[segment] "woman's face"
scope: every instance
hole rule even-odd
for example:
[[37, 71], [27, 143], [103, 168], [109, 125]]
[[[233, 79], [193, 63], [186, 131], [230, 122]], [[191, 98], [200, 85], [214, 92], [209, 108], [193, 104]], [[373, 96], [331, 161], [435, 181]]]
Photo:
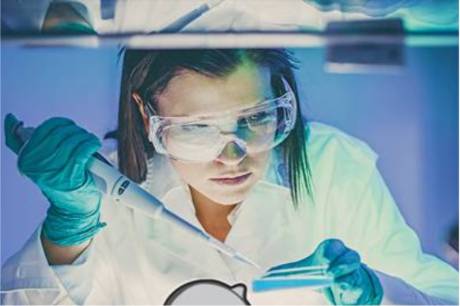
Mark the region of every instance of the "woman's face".
[[[226, 77], [210, 77], [189, 70], [183, 71], [173, 78], [168, 85], [157, 98], [157, 108], [160, 116], [193, 116], [213, 113], [220, 114], [226, 110], [245, 108], [252, 106], [258, 101], [262, 101], [273, 97], [270, 82], [270, 70], [248, 63], [243, 63]], [[251, 188], [261, 177], [265, 171], [270, 152], [264, 152], [250, 155], [230, 140], [216, 159], [208, 162], [185, 162], [177, 160], [171, 160], [172, 164], [180, 176], [189, 186], [193, 193], [222, 205], [232, 205], [243, 201]]]

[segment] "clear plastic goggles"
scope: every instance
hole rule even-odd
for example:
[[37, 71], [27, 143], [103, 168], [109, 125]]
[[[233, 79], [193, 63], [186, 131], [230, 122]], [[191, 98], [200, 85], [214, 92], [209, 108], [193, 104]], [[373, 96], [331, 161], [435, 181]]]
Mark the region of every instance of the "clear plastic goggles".
[[270, 150], [285, 140], [295, 125], [296, 115], [296, 99], [287, 82], [283, 79], [286, 93], [280, 97], [261, 102], [252, 107], [234, 111], [225, 112], [218, 115], [171, 117], [165, 117], [154, 115], [150, 116], [149, 138], [157, 152], [178, 160], [193, 162], [203, 162], [215, 160], [229, 143], [233, 143], [246, 153], [256, 153]]

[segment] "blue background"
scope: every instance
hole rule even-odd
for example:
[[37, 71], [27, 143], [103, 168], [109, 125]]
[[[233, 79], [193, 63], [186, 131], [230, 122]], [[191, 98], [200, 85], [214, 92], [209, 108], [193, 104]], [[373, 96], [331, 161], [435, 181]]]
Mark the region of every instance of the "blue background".
[[[448, 230], [458, 217], [458, 49], [453, 47], [408, 48], [406, 53], [407, 65], [400, 73], [331, 74], [324, 71], [323, 65], [325, 50], [321, 48], [294, 50], [301, 63], [298, 74], [304, 113], [309, 118], [333, 125], [365, 141], [380, 155], [379, 167], [409, 225], [419, 234], [424, 250], [444, 258], [443, 244]], [[101, 137], [116, 126], [120, 72], [116, 48], [93, 49], [57, 48], [24, 48], [3, 46], [1, 50], [1, 107], [2, 119], [10, 111], [31, 126], [35, 126], [47, 118], [54, 116], [69, 117]], [[15, 156], [5, 146], [2, 134], [1, 152], [1, 264], [22, 246], [44, 217], [48, 204], [34, 184], [17, 172]], [[114, 143], [106, 143], [106, 151], [114, 149]]]

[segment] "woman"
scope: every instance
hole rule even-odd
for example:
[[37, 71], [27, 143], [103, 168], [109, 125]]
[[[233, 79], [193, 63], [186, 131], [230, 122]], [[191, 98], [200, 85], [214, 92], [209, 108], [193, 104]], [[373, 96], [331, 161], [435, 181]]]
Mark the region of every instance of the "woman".
[[[328, 302], [336, 304], [377, 304], [383, 301], [404, 304], [428, 304], [457, 303], [458, 273], [436, 258], [422, 253], [417, 236], [405, 223], [377, 169], [375, 153], [363, 143], [330, 127], [316, 123], [304, 124], [301, 118], [291, 54], [284, 50], [226, 50], [127, 50], [124, 55], [117, 137], [119, 169], [125, 174], [162, 200], [166, 206], [259, 264], [264, 270], [325, 264], [335, 283], [322, 291]], [[180, 285], [191, 280], [211, 278], [232, 284], [238, 282], [249, 283], [261, 271], [230, 259], [171, 226], [162, 219], [153, 219], [101, 197], [85, 167], [89, 157], [101, 147], [97, 138], [67, 119], [53, 118], [40, 125], [19, 153], [18, 169], [38, 185], [51, 204], [46, 219], [23, 249], [8, 261], [4, 268], [2, 284], [2, 298], [5, 303], [36, 303], [47, 304], [69, 302], [80, 304], [161, 304]], [[306, 303], [311, 291], [301, 288], [294, 295], [281, 291], [270, 303]], [[6, 143], [18, 153], [19, 147], [6, 124]], [[258, 296], [250, 293], [247, 300], [256, 301]]]

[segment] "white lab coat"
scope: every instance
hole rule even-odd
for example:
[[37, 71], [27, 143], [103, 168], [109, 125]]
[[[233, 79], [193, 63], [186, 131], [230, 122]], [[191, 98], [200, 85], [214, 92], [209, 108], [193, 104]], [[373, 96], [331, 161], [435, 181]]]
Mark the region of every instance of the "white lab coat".
[[[287, 188], [275, 183], [277, 164], [272, 164], [265, 179], [255, 186], [247, 199], [236, 208], [228, 218], [232, 226], [225, 243], [252, 259], [264, 268], [300, 259], [310, 254], [321, 241], [328, 238], [338, 238], [361, 255], [363, 262], [376, 271], [384, 289], [384, 302], [401, 304], [458, 303], [458, 272], [435, 257], [422, 253], [417, 235], [406, 225], [376, 167], [376, 154], [364, 143], [333, 128], [317, 123], [310, 123], [310, 134], [307, 146], [313, 179], [314, 199], [306, 198], [295, 210]], [[48, 265], [39, 238], [40, 227], [21, 250], [7, 261], [2, 272], [2, 304], [47, 304], [62, 303], [113, 304], [162, 304], [173, 291], [182, 284], [195, 279], [218, 279], [231, 285], [242, 282], [250, 287], [250, 280], [258, 273], [255, 269], [230, 259], [160, 219], [152, 219], [130, 209], [104, 199], [101, 219], [109, 224], [93, 240], [90, 247], [73, 265], [54, 267]], [[158, 156], [150, 161], [148, 177], [143, 186], [161, 199], [171, 209], [199, 226], [187, 188], [179, 180], [164, 157]], [[249, 289], [248, 300], [253, 304], [288, 304], [327, 303], [321, 294], [302, 288], [298, 289], [255, 294]]]

